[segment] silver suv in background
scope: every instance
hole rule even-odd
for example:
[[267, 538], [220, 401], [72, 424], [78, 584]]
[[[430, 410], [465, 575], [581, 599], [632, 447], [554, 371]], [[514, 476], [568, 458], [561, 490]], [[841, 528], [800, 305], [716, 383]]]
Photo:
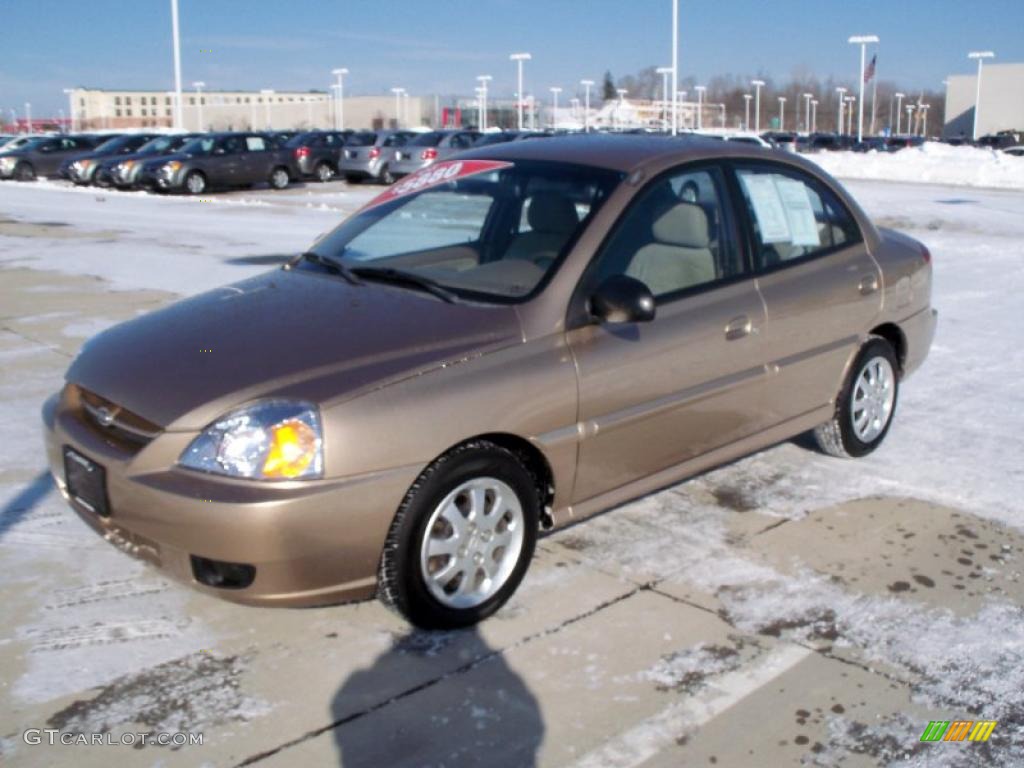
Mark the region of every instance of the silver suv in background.
[[395, 153], [395, 160], [391, 168], [392, 175], [397, 178], [413, 173], [436, 162], [468, 149], [472, 147], [481, 134], [477, 131], [461, 130], [444, 130], [418, 134]]
[[346, 142], [338, 163], [338, 174], [350, 183], [369, 179], [389, 184], [394, 181], [393, 168], [396, 151], [417, 134], [407, 131], [382, 130], [380, 131], [359, 131], [351, 135]]

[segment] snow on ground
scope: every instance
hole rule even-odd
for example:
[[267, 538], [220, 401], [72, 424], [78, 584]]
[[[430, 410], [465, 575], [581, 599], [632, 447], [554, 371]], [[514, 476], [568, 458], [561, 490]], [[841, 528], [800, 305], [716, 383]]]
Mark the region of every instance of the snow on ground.
[[805, 155], [835, 177], [843, 179], [866, 179], [886, 181], [945, 184], [973, 187], [1024, 189], [1024, 157], [1014, 157], [999, 151], [965, 146], [953, 146], [935, 142], [927, 142], [920, 147], [908, 148], [892, 153], [825, 152]]

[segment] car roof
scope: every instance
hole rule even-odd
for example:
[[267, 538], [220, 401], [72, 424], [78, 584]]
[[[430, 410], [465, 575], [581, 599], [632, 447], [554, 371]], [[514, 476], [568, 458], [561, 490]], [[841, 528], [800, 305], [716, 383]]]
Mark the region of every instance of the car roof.
[[595, 134], [555, 136], [543, 141], [520, 141], [494, 144], [469, 150], [461, 156], [503, 160], [546, 160], [598, 167], [628, 173], [650, 164], [675, 164], [692, 160], [728, 156], [778, 158], [777, 153], [752, 144], [733, 142], [693, 135], [672, 137], [631, 134]]

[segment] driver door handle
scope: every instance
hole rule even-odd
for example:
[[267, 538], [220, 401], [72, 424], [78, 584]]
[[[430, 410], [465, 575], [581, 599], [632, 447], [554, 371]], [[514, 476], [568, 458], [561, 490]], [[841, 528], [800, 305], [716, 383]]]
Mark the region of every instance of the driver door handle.
[[732, 319], [725, 327], [725, 338], [730, 341], [746, 337], [754, 331], [753, 326], [749, 317], [745, 315], [741, 315]]

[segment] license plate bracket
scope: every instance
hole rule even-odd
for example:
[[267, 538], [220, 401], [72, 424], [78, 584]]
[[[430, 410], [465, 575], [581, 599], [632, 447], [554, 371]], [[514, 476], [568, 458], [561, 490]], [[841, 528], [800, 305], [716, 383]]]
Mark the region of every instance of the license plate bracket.
[[108, 517], [110, 513], [107, 495], [105, 471], [104, 467], [79, 453], [66, 445], [63, 452], [66, 490], [69, 496], [82, 507], [101, 517]]

